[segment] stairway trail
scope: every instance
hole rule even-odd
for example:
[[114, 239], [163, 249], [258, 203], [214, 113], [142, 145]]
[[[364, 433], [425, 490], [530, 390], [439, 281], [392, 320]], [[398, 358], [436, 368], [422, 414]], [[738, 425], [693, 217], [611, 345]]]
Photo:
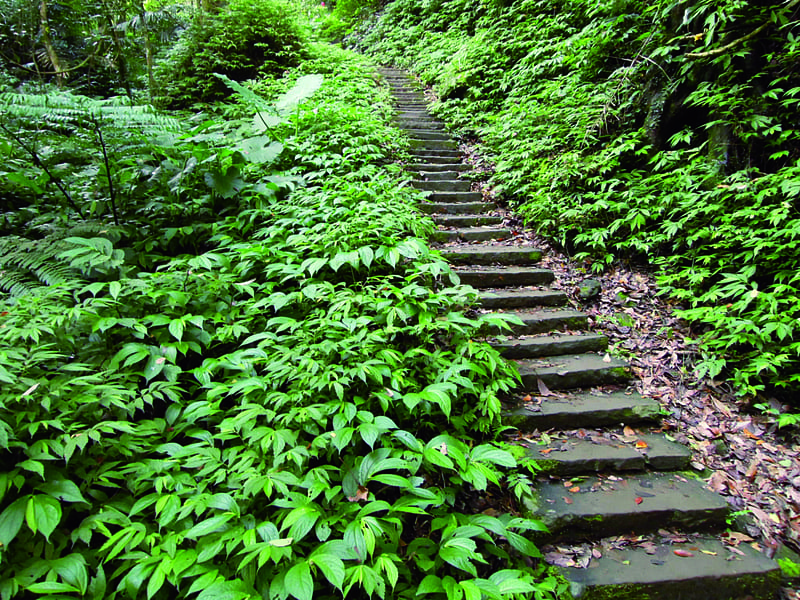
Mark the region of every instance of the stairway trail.
[[[461, 162], [462, 154], [440, 121], [430, 115], [422, 88], [403, 71], [387, 68], [378, 70], [396, 98], [398, 124], [410, 134], [413, 162], [407, 166], [414, 187], [429, 193], [420, 210], [431, 215], [438, 226], [433, 242], [461, 242], [442, 249], [463, 282], [479, 289], [482, 309], [514, 314], [521, 320], [511, 334], [497, 335], [494, 344], [505, 357], [516, 362], [523, 382], [511, 399], [503, 422], [518, 428], [530, 454], [542, 464], [544, 475], [536, 481], [536, 503], [528, 510], [548, 525], [549, 533], [536, 541], [541, 545], [553, 543], [564, 547], [589, 541], [603, 550], [580, 568], [560, 567], [576, 598], [589, 600], [602, 598], [668, 600], [748, 598], [770, 600], [776, 597], [781, 577], [776, 563], [747, 545], [734, 547], [719, 541], [731, 511], [722, 497], [706, 489], [689, 468], [691, 451], [652, 429], [662, 411], [658, 403], [633, 391], [628, 385], [632, 376], [627, 363], [608, 356], [606, 337], [587, 331], [587, 316], [570, 308], [565, 294], [550, 287], [554, 274], [538, 265], [543, 253], [531, 246], [500, 244], [511, 236], [495, 203], [488, 201], [461, 176], [471, 168]], [[655, 543], [625, 543], [636, 536], [654, 533]]]

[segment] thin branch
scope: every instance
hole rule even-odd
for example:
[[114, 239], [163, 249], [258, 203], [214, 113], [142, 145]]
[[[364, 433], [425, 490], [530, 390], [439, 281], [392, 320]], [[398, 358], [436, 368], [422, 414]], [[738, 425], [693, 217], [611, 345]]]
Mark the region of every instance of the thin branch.
[[[771, 23], [771, 21], [767, 21], [750, 33], [729, 43], [722, 47], [704, 52], [694, 52], [686, 54], [687, 57], [692, 58], [702, 58], [718, 56], [724, 53], [740, 44], [753, 38], [766, 29]], [[789, 10], [800, 4], [800, 0], [793, 0], [786, 5], [785, 10]]]
[[116, 192], [114, 187], [110, 164], [106, 146], [99, 123], [94, 115], [92, 115], [92, 122], [94, 126], [94, 130], [97, 136], [102, 152], [105, 168], [107, 181], [109, 188], [109, 197], [114, 221], [115, 225], [119, 226], [119, 221], [116, 203]]
[[26, 144], [21, 138], [11, 131], [1, 122], [0, 127], [4, 131], [20, 145], [31, 157], [35, 165], [43, 170], [62, 193], [74, 211], [83, 219], [86, 219], [82, 212], [75, 203], [64, 182], [50, 171], [40, 158], [37, 152]]

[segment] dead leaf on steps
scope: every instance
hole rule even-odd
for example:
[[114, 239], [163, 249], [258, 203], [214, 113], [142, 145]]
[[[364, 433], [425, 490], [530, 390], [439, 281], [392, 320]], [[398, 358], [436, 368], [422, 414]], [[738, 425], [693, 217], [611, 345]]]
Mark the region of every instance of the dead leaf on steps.
[[540, 396], [551, 396], [555, 395], [546, 385], [540, 378], [537, 378], [537, 385], [539, 392]]

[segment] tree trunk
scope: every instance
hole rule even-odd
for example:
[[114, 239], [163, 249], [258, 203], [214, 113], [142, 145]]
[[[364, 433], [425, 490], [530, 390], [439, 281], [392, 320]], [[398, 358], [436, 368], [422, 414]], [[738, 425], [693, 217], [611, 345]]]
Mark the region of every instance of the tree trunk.
[[65, 73], [60, 59], [52, 43], [48, 18], [48, 9], [47, 0], [40, 0], [39, 8], [41, 36], [48, 58], [51, 63], [53, 70], [56, 74], [56, 81], [58, 86], [62, 87], [65, 80]]

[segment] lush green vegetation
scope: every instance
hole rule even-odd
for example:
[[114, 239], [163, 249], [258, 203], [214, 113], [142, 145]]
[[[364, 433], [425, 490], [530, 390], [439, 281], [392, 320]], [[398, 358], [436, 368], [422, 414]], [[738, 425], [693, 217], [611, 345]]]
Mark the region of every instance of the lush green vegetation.
[[516, 206], [528, 222], [601, 270], [618, 258], [646, 259], [658, 267], [660, 287], [698, 330], [701, 356], [696, 374], [718, 377], [725, 369], [742, 395], [781, 388], [794, 393], [800, 386], [800, 233], [797, 105], [800, 100], [798, 3], [694, 0], [635, 1], [470, 0], [395, 1], [364, 27], [358, 46], [380, 59], [413, 69], [442, 98], [436, 109], [460, 131], [480, 138], [497, 165], [492, 182]]
[[[250, 5], [235, 3], [219, 11], [206, 7], [186, 23], [183, 41], [158, 59], [182, 68], [180, 81], [162, 78], [160, 94], [182, 105], [215, 97], [224, 85], [233, 101], [169, 114], [130, 99], [147, 96], [142, 64], [128, 70], [130, 95], [81, 95], [71, 89], [65, 66], [0, 95], [4, 116], [0, 131], [0, 456], [0, 598], [267, 598], [399, 597], [464, 598], [550, 597], [557, 584], [537, 567], [529, 532], [542, 526], [506, 509], [530, 493], [526, 464], [513, 448], [493, 442], [499, 430], [500, 394], [515, 382], [515, 373], [480, 336], [489, 319], [465, 317], [462, 310], [475, 299], [424, 241], [434, 225], [414, 208], [420, 199], [392, 160], [403, 156], [404, 138], [389, 122], [390, 103], [366, 61], [344, 51], [307, 43], [303, 29], [290, 21], [274, 39], [292, 40], [239, 72], [239, 58], [220, 64], [229, 32], [212, 23]], [[279, 26], [253, 19], [253, 40]], [[53, 37], [54, 48], [64, 56], [70, 42]], [[298, 65], [275, 78], [274, 63]], [[246, 84], [236, 80], [256, 73], [268, 76]], [[204, 49], [186, 55], [186, 39]], [[207, 38], [194, 34], [201, 26], [217, 33]], [[8, 65], [7, 82], [24, 75]], [[283, 15], [284, 4], [262, 2]]]

